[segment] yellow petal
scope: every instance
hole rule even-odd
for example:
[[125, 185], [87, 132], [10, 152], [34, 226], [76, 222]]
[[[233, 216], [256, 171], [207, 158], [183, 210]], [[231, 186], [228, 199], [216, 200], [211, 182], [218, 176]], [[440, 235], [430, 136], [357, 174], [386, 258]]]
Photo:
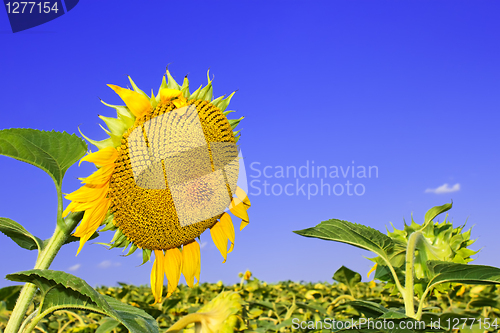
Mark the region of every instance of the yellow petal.
[[370, 270], [367, 275], [368, 279], [370, 275], [370, 274], [376, 270], [378, 264], [376, 263]]
[[240, 231], [244, 229], [249, 223], [250, 222], [246, 221], [242, 220], [240, 224]]
[[233, 198], [229, 208], [231, 212], [232, 213], [236, 216], [242, 219], [242, 222], [240, 226], [240, 230], [242, 230], [249, 222], [248, 214], [247, 213], [245, 204], [240, 200], [237, 198]]
[[172, 101], [173, 104], [178, 108], [180, 108], [187, 105], [187, 100], [182, 97], [182, 98], [177, 99]]
[[165, 332], [173, 333], [177, 333], [183, 331], [184, 328], [189, 325], [193, 323], [205, 323], [206, 319], [206, 314], [202, 313], [193, 313], [185, 316], [180, 319]]
[[113, 173], [115, 167], [114, 163], [102, 167], [96, 171], [88, 177], [85, 178], [82, 182], [82, 183], [94, 185], [98, 185], [107, 183], [111, 177]]
[[179, 282], [182, 266], [182, 255], [181, 251], [177, 248], [173, 248], [166, 251], [165, 258], [165, 273], [167, 277], [168, 283], [167, 297], [169, 297], [177, 288]]
[[79, 210], [76, 210], [78, 204], [75, 202], [71, 202], [66, 208], [63, 212], [62, 215], [63, 218], [67, 216], [70, 212], [74, 212]]
[[78, 190], [66, 196], [66, 199], [72, 200], [72, 201], [63, 212], [62, 217], [65, 217], [69, 212], [84, 211], [93, 207], [99, 204], [106, 196], [108, 192], [109, 186], [109, 182], [102, 187], [97, 188], [91, 187], [87, 185], [83, 186]]
[[80, 245], [76, 255], [78, 255], [86, 241], [93, 235], [103, 221], [106, 214], [109, 208], [111, 200], [105, 199], [96, 206], [86, 211], [82, 220], [80, 224], [75, 231], [74, 236], [76, 237], [80, 237]]
[[90, 162], [100, 166], [103, 166], [114, 163], [118, 156], [118, 154], [117, 150], [113, 147], [109, 147], [102, 149], [94, 153], [91, 153], [87, 155], [81, 159], [79, 165], [84, 161]]
[[144, 113], [151, 109], [151, 105], [149, 99], [143, 95], [139, 93], [132, 90], [122, 88], [118, 86], [109, 84], [107, 85], [114, 90], [120, 97], [123, 100], [130, 111], [137, 118], [141, 117]]
[[167, 88], [164, 88], [160, 90], [160, 98], [162, 103], [165, 103], [172, 100], [172, 99], [181, 97], [182, 96], [182, 92], [179, 90]]
[[196, 286], [198, 286], [200, 281], [200, 278], [201, 266], [199, 263], [196, 267], [196, 269], [195, 276], [197, 281], [195, 285]]
[[219, 250], [224, 259], [222, 263], [225, 263], [227, 258], [227, 248], [228, 238], [225, 234], [220, 222], [217, 222], [215, 225], [210, 228], [210, 233], [215, 244]]
[[97, 188], [86, 185], [83, 186], [79, 189], [65, 196], [66, 199], [77, 202], [89, 202], [94, 201], [98, 199], [102, 196], [103, 192], [107, 193], [109, 188], [109, 184], [106, 184], [102, 187]]
[[73, 235], [76, 237], [81, 237], [91, 232], [93, 234], [103, 221], [106, 214], [109, 208], [111, 200], [107, 198], [95, 203], [93, 207], [91, 207], [85, 211], [84, 217], [79, 225], [76, 229]]
[[183, 246], [182, 257], [182, 272], [184, 276], [189, 287], [192, 287], [194, 284], [194, 276], [196, 275], [199, 282], [200, 260], [200, 249], [199, 245], [197, 241], [193, 241]]
[[160, 303], [162, 299], [163, 286], [164, 274], [164, 266], [165, 258], [162, 250], [154, 250], [155, 255], [155, 259], [152, 270], [151, 275], [151, 284], [152, 292], [155, 298], [154, 304]]
[[246, 205], [244, 206], [250, 207], [251, 205], [250, 201], [248, 198], [247, 194], [239, 187], [237, 187], [235, 195]]
[[232, 252], [234, 246], [235, 234], [234, 227], [230, 216], [228, 213], [224, 213], [221, 217], [219, 222], [226, 236], [231, 243], [230, 250], [229, 248], [228, 253]]

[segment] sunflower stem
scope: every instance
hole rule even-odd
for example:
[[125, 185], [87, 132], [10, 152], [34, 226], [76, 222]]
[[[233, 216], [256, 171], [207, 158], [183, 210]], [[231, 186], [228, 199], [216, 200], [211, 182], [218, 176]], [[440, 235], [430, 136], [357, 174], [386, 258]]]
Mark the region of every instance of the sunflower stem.
[[416, 231], [410, 235], [408, 242], [406, 254], [406, 273], [405, 285], [403, 297], [405, 305], [405, 309], [406, 315], [413, 318], [415, 317], [414, 300], [414, 260], [416, 245], [422, 235], [422, 231]]
[[[45, 247], [40, 251], [34, 269], [48, 269], [53, 261], [58, 252], [83, 216], [83, 212], [71, 213], [64, 221], [61, 217], [62, 210], [59, 207], [58, 212], [58, 221], [53, 235], [49, 240]], [[23, 320], [31, 302], [37, 289], [35, 285], [30, 283], [26, 283], [23, 288], [17, 301], [4, 332], [5, 333], [18, 333]], [[62, 206], [61, 201], [60, 202], [60, 206]]]

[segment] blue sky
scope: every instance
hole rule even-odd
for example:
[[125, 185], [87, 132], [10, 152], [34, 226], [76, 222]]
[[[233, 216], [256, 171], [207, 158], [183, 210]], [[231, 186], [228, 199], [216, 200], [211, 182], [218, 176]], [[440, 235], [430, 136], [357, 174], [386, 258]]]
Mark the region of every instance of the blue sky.
[[[300, 237], [291, 231], [313, 226], [332, 217], [368, 225], [382, 231], [391, 222], [399, 226], [412, 215], [419, 223], [428, 209], [454, 200], [450, 216], [456, 224], [473, 226], [474, 249], [482, 249], [475, 263], [500, 266], [499, 218], [500, 196], [498, 127], [500, 118], [500, 40], [499, 3], [495, 1], [257, 1], [138, 2], [109, 0], [104, 2], [81, 1], [73, 10], [55, 20], [22, 32], [12, 34], [5, 12], [0, 13], [1, 75], [1, 128], [31, 128], [78, 133], [78, 127], [92, 139], [105, 139], [98, 115], [113, 116], [113, 111], [100, 103], [99, 98], [111, 104], [121, 104], [119, 98], [106, 84], [127, 85], [127, 74], [144, 90], [158, 89], [166, 66], [179, 81], [188, 73], [192, 86], [206, 84], [206, 70], [214, 76], [214, 94], [218, 96], [238, 90], [230, 105], [243, 119], [241, 146], [245, 161], [252, 206], [249, 212], [251, 223], [243, 232], [236, 231], [236, 246], [225, 264], [207, 232], [202, 235], [201, 281], [235, 283], [239, 272], [249, 269], [256, 277], [271, 282], [286, 280], [328, 281], [342, 264], [367, 276], [370, 253], [344, 244]], [[51, 237], [56, 213], [56, 193], [51, 178], [32, 166], [0, 155], [0, 216], [16, 220], [41, 239]], [[100, 245], [88, 243], [76, 258], [77, 244], [66, 245], [50, 268], [69, 271], [94, 285], [114, 285], [118, 281], [136, 284], [148, 284], [152, 264], [136, 267], [143, 261], [138, 256], [122, 257], [119, 249], [107, 250]], [[37, 254], [18, 248], [11, 240], [0, 233], [1, 275], [32, 268]], [[340, 178], [297, 177], [279, 178], [279, 169], [298, 170], [312, 164], [332, 170], [338, 167]], [[79, 187], [78, 179], [94, 171], [89, 163], [69, 168], [62, 189], [68, 194]], [[352, 166], [376, 169], [371, 178], [343, 177], [340, 170]], [[307, 196], [307, 187], [321, 186], [323, 181], [342, 193]], [[104, 232], [99, 240], [110, 241], [113, 234]], [[12, 282], [0, 279], [0, 288]]]

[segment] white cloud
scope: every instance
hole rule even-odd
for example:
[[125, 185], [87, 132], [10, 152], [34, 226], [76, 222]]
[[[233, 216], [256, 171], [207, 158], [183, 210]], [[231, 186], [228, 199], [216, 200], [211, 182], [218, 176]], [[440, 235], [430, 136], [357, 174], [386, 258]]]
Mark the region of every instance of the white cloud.
[[460, 190], [460, 184], [458, 183], [450, 187], [448, 183], [446, 183], [434, 189], [429, 188], [425, 190], [425, 193], [431, 193], [440, 194], [456, 192]]
[[110, 267], [112, 266], [116, 267], [121, 265], [121, 263], [117, 262], [113, 262], [109, 260], [105, 260], [98, 264], [98, 267], [105, 269]]
[[68, 268], [69, 271], [77, 271], [81, 266], [81, 264], [76, 264]]
[[200, 249], [202, 249], [209, 243], [205, 241], [200, 244]]

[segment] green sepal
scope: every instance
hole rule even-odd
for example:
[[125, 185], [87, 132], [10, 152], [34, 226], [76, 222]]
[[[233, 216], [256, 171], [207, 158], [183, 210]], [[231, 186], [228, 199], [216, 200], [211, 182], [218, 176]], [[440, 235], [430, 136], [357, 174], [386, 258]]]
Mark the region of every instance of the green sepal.
[[118, 105], [112, 105], [107, 103], [102, 100], [100, 100], [103, 104], [107, 106], [115, 109], [117, 113], [117, 119], [121, 120], [124, 124], [126, 128], [129, 128], [133, 126], [135, 122], [135, 117], [129, 110], [126, 106]]
[[167, 88], [167, 83], [165, 75], [164, 75], [162, 79], [162, 82], [159, 88], [158, 93], [156, 96], [156, 101], [159, 102], [160, 100], [160, 91], [165, 88]]
[[213, 92], [212, 81], [209, 76], [209, 71], [207, 71], [207, 75], [208, 83], [200, 92], [198, 98], [199, 99], [211, 102], [213, 96]]
[[151, 105], [153, 109], [155, 109], [158, 103], [156, 100], [156, 97], [155, 97], [153, 89], [151, 89], [151, 97], [149, 98], [150, 100]]
[[80, 129], [79, 130], [80, 134], [89, 142], [95, 146], [100, 150], [109, 147], [114, 147], [113, 139], [109, 138], [99, 141], [96, 141], [89, 138], [82, 133]]
[[128, 76], [128, 78], [132, 86], [134, 91], [141, 94], [149, 99], [149, 97], [145, 92], [138, 88], [138, 87], [134, 82], [130, 76]]
[[98, 124], [105, 132], [110, 138], [108, 139], [111, 139], [112, 145], [113, 147], [117, 147], [121, 145], [121, 141], [122, 137], [121, 135], [119, 136], [112, 133], [101, 125], [102, 124]]
[[212, 102], [211, 100], [211, 104], [216, 107], [218, 107], [219, 104], [225, 96], [224, 94], [223, 96], [218, 97], [218, 98], [213, 100]]
[[123, 248], [122, 252], [124, 252], [131, 243], [128, 239], [128, 238], [125, 237], [125, 241], [122, 242], [122, 244], [119, 244], [123, 246]]
[[229, 123], [230, 124], [232, 129], [234, 130], [236, 127], [244, 117], [243, 116], [238, 119], [228, 119]]
[[218, 106], [219, 109], [224, 112], [228, 105], [229, 105], [230, 101], [235, 93], [237, 92], [235, 91], [232, 93], [226, 98], [221, 101]]
[[449, 203], [451, 204], [445, 204], [441, 206], [436, 206], [428, 210], [425, 215], [424, 219], [424, 223], [421, 229], [422, 230], [436, 217], [442, 213], [447, 211], [451, 209], [453, 203]]
[[142, 249], [143, 253], [143, 263], [141, 265], [145, 264], [146, 262], [150, 261], [150, 259], [152, 251], [148, 249]]
[[181, 90], [181, 86], [179, 86], [179, 85], [171, 75], [167, 68], [166, 74], [168, 79], [167, 84], [167, 88], [172, 89]]
[[190, 95], [190, 100], [202, 99], [199, 97], [202, 87], [202, 85], [200, 85], [200, 87], [194, 92]]
[[134, 243], [131, 243], [131, 246], [127, 254], [123, 256], [128, 256], [134, 253], [138, 248]]
[[123, 247], [122, 246], [127, 239], [126, 237], [119, 228], [115, 231], [115, 233], [113, 238], [110, 242], [111, 246], [111, 248], [119, 247]]
[[118, 228], [114, 225], [113, 221], [114, 217], [112, 214], [109, 214], [104, 220], [102, 224], [106, 226], [99, 231], [102, 232], [111, 230], [115, 230]]
[[183, 81], [183, 83], [181, 87], [181, 91], [183, 95], [186, 99], [188, 99], [190, 98], [189, 85], [189, 81], [186, 75]]
[[107, 117], [101, 115], [97, 116], [104, 121], [108, 128], [109, 132], [117, 136], [121, 137], [127, 129], [127, 128], [124, 122], [119, 119], [115, 118]]
[[236, 112], [235, 110], [227, 110], [229, 111], [225, 111], [222, 113], [226, 116], [231, 113]]

